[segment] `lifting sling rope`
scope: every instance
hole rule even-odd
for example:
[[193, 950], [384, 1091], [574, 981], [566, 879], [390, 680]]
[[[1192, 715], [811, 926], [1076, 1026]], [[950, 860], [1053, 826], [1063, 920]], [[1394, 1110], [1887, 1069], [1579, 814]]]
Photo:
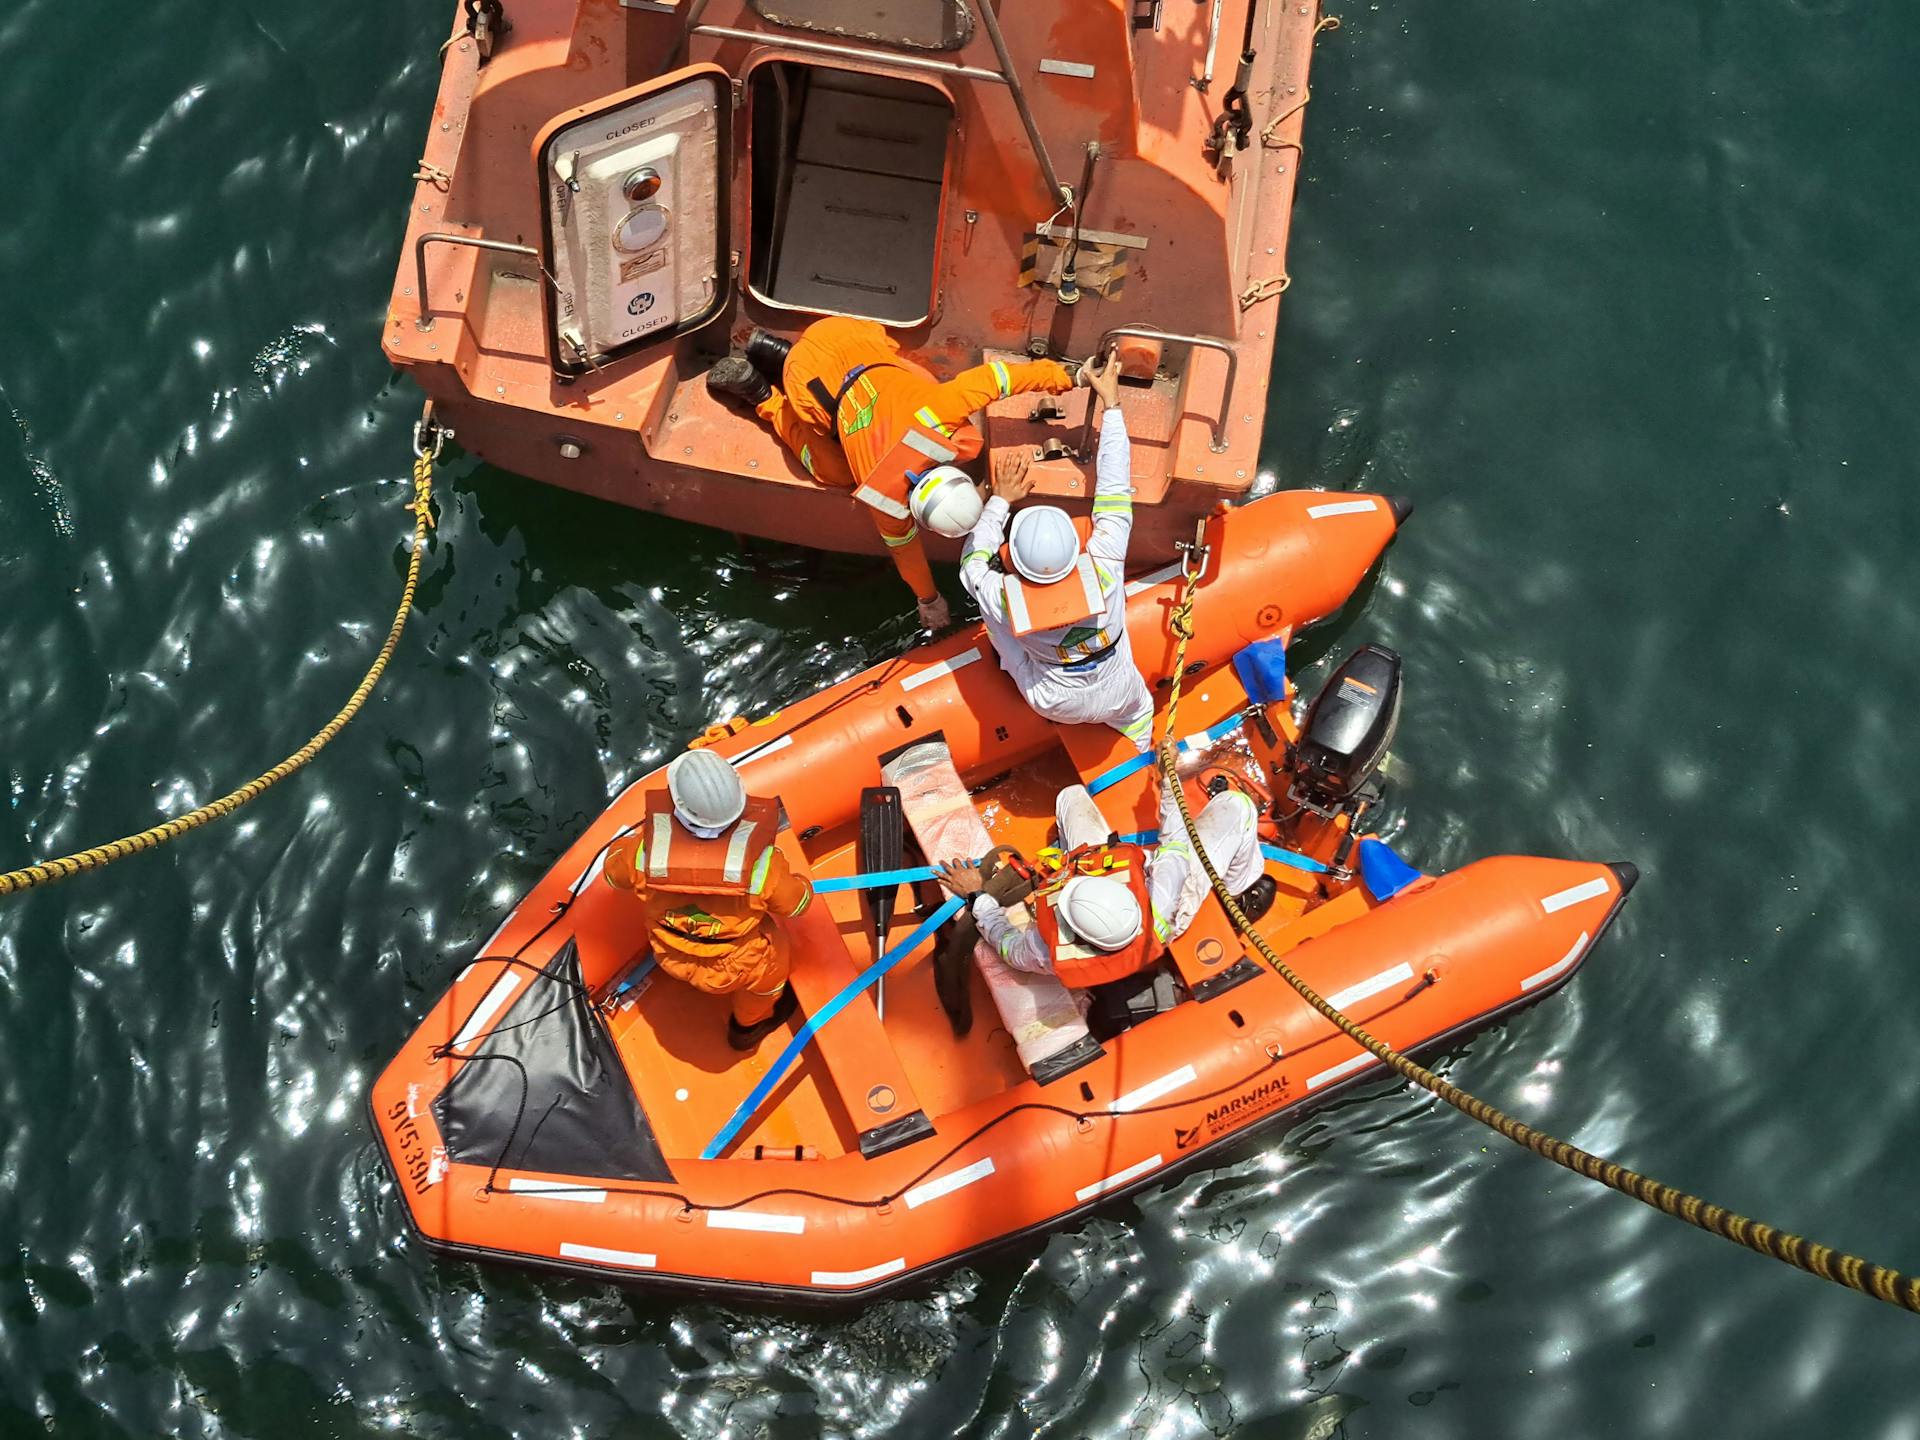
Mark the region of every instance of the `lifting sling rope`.
[[397, 648], [415, 596], [428, 530], [432, 527], [431, 494], [433, 464], [449, 432], [431, 421], [431, 404], [414, 432], [413, 498], [405, 508], [414, 514], [413, 536], [404, 590], [384, 644], [347, 702], [305, 745], [270, 769], [222, 797], [142, 831], [68, 855], [0, 873], [0, 897], [56, 882], [79, 872], [97, 869], [125, 856], [146, 851], [237, 810], [270, 787], [308, 764], [361, 710]]
[[[1831, 1282], [1920, 1314], [1920, 1280], [1730, 1211], [1541, 1132], [1434, 1074], [1362, 1028], [1306, 984], [1246, 918], [1201, 844], [1192, 848], [1235, 929], [1307, 1003], [1381, 1062], [1466, 1115], [1543, 1158], [1707, 1232]], [[1193, 598], [1205, 565], [1204, 518], [1184, 554], [1182, 592], [1169, 613], [1169, 626], [1176, 640], [1165, 736], [1173, 734], [1184, 674], [1186, 649], [1193, 634]], [[1189, 833], [1193, 833], [1193, 819], [1178, 775], [1176, 750], [1164, 737], [1158, 751], [1159, 765]]]

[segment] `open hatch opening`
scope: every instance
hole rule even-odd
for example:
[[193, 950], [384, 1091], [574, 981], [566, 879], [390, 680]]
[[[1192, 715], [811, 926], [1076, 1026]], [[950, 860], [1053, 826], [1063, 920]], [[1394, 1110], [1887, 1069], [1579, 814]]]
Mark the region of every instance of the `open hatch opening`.
[[923, 322], [932, 312], [952, 106], [940, 89], [902, 79], [789, 61], [770, 61], [754, 68], [750, 80], [751, 167], [749, 288], [759, 299], [783, 308], [862, 317], [901, 327]]

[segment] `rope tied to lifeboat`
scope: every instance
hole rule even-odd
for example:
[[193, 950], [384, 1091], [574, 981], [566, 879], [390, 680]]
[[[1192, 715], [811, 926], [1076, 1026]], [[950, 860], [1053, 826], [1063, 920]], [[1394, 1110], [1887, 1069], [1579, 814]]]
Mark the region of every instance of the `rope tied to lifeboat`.
[[[1512, 1142], [1571, 1171], [1716, 1236], [1830, 1282], [1912, 1312], [1920, 1313], [1920, 1279], [1746, 1217], [1533, 1128], [1428, 1070], [1361, 1027], [1310, 987], [1277, 953], [1240, 908], [1203, 846], [1194, 844], [1193, 851], [1235, 929], [1298, 994], [1333, 1025], [1398, 1074]], [[1165, 731], [1158, 749], [1158, 764], [1189, 834], [1193, 833], [1193, 818], [1177, 770], [1177, 747], [1172, 743], [1184, 676], [1187, 645], [1193, 634], [1193, 600], [1205, 567], [1205, 519], [1185, 551], [1182, 592], [1169, 613], [1169, 628], [1176, 640]]]
[[0, 897], [57, 882], [79, 872], [95, 870], [126, 856], [147, 851], [237, 810], [275, 784], [309, 764], [362, 709], [395, 652], [415, 598], [428, 531], [433, 528], [432, 495], [433, 465], [451, 432], [433, 422], [430, 405], [415, 429], [411, 500], [404, 507], [415, 519], [404, 589], [384, 643], [348, 700], [305, 745], [263, 773], [226, 795], [132, 835], [0, 874]]

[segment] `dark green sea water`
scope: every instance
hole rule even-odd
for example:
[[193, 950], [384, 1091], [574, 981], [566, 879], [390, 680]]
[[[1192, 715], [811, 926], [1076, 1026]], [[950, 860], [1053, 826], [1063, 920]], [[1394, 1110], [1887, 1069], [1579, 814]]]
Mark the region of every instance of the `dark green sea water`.
[[[369, 1078], [505, 910], [617, 787], [716, 715], [768, 709], [908, 641], [890, 576], [856, 566], [827, 586], [749, 569], [730, 539], [576, 499], [459, 461], [447, 469], [419, 612], [376, 700], [315, 767], [215, 831], [0, 908], [0, 1435], [843, 1436], [1920, 1436], [1920, 1321], [1745, 1255], [1525, 1156], [1418, 1094], [1381, 1082], [1230, 1160], [917, 1296], [833, 1318], [684, 1303], [429, 1259], [410, 1238], [362, 1117]], [[1364, 611], [1315, 651], [1378, 637], [1408, 657], [1401, 848], [1430, 870], [1509, 850], [1634, 859], [1646, 873], [1626, 916], [1568, 991], [1449, 1053], [1446, 1074], [1562, 1134], [1749, 1212], [1906, 1268], [1920, 1267], [1920, 903], [1912, 877], [1920, 843], [1920, 500], [1920, 279], [1920, 11], [1894, 0], [1700, 0], [1668, 5], [1408, 0], [1348, 7], [1320, 50], [1265, 462], [1287, 483], [1406, 492], [1420, 505]], [[109, 837], [216, 794], [298, 745], [351, 688], [384, 628], [404, 569], [406, 435], [419, 404], [376, 343], [449, 6], [12, 0], [0, 18], [0, 777], [0, 867]]]

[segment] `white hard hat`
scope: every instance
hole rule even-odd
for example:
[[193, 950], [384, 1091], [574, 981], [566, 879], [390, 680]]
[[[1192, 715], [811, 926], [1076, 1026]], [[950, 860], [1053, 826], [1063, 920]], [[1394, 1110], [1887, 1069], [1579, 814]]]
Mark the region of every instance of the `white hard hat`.
[[910, 508], [916, 524], [944, 537], [960, 538], [970, 533], [979, 520], [984, 504], [977, 486], [967, 472], [955, 465], [940, 465], [932, 468], [915, 484], [910, 499]]
[[746, 806], [746, 791], [732, 765], [711, 750], [695, 748], [677, 757], [667, 768], [668, 791], [675, 813], [688, 826], [706, 830], [716, 830], [730, 825], [740, 817]]
[[1141, 933], [1143, 920], [1139, 903], [1129, 887], [1117, 879], [1099, 876], [1078, 876], [1068, 882], [1060, 896], [1060, 912], [1073, 934], [1098, 950], [1110, 952], [1119, 950], [1130, 943]]
[[1047, 584], [1062, 579], [1072, 571], [1079, 557], [1079, 539], [1068, 513], [1056, 506], [1043, 505], [1024, 508], [1013, 519], [1009, 534], [1009, 547], [1012, 564], [1021, 576], [1036, 584]]

